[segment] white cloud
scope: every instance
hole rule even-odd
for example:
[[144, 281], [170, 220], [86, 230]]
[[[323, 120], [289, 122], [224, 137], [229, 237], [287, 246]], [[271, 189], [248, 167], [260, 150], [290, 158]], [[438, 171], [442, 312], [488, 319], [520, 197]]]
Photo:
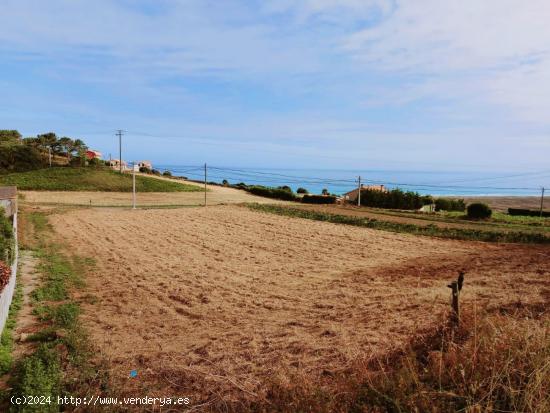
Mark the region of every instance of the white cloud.
[[424, 78], [420, 83], [403, 91], [405, 98], [413, 99], [427, 91], [441, 98], [463, 98], [465, 93], [472, 99], [498, 105], [509, 110], [512, 117], [549, 124], [550, 94], [550, 3], [546, 0], [519, 1], [515, 0], [475, 0], [451, 1], [425, 0], [421, 1], [400, 1], [393, 12], [379, 24], [353, 33], [342, 42], [342, 47], [365, 67], [383, 72], [392, 72], [411, 76], [420, 75]]

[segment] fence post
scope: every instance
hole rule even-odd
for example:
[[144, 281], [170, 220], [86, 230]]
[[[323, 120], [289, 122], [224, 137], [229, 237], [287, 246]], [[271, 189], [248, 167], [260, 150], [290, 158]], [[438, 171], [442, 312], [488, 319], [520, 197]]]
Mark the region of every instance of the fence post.
[[452, 311], [451, 316], [451, 320], [457, 327], [460, 322], [460, 309], [459, 300], [460, 292], [463, 286], [464, 280], [464, 272], [460, 271], [457, 281], [452, 281], [448, 286], [452, 290], [451, 303]]

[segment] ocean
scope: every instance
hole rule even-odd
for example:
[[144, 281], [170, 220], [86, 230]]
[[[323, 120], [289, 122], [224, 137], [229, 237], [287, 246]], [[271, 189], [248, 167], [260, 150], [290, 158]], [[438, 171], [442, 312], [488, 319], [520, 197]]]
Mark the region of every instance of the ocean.
[[[356, 170], [326, 169], [296, 169], [229, 167], [207, 166], [207, 181], [221, 183], [226, 179], [231, 185], [243, 182], [250, 185], [261, 185], [273, 187], [288, 185], [295, 191], [300, 187], [307, 189], [311, 193], [321, 193], [324, 188], [334, 194], [340, 195], [357, 187], [359, 175], [363, 184], [383, 184], [390, 189], [399, 188], [423, 194], [457, 196], [539, 196], [544, 182], [550, 187], [549, 173], [527, 173], [460, 171]], [[204, 180], [204, 166], [194, 165], [155, 165], [156, 169], [163, 171], [168, 170], [175, 176], [184, 176], [194, 180]]]

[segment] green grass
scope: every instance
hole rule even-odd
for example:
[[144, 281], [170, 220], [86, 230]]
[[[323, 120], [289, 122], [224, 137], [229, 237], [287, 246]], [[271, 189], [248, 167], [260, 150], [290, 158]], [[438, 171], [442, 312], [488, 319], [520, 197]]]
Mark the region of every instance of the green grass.
[[513, 230], [529, 232], [550, 232], [550, 218], [543, 218], [512, 216], [502, 213], [494, 212], [492, 217], [487, 220], [476, 220], [468, 219], [465, 213], [461, 212], [439, 212], [430, 214], [399, 210], [395, 211], [367, 208], [368, 211], [376, 214], [409, 218], [428, 221], [474, 225], [483, 228], [488, 229], [488, 227], [492, 227], [497, 230]]
[[59, 411], [60, 407], [56, 403], [58, 395], [81, 395], [92, 391], [99, 393], [98, 388], [106, 389], [106, 377], [98, 372], [97, 366], [93, 364], [94, 354], [85, 331], [79, 322], [81, 310], [78, 302], [72, 298], [71, 291], [84, 286], [83, 273], [96, 264], [93, 259], [65, 255], [61, 247], [52, 243], [48, 237], [51, 228], [45, 215], [37, 212], [29, 213], [24, 212], [28, 225], [35, 225], [34, 231], [37, 240], [34, 252], [39, 261], [38, 269], [42, 276], [41, 284], [32, 295], [33, 312], [40, 319], [42, 328], [29, 337], [27, 341], [35, 343], [35, 351], [18, 362], [13, 369], [9, 384], [12, 388], [11, 392], [3, 397], [28, 395], [50, 397], [53, 402], [48, 406], [39, 406], [38, 410], [34, 410], [29, 406], [11, 407], [15, 411]]
[[494, 242], [535, 243], [547, 244], [550, 243], [550, 237], [540, 233], [508, 231], [499, 231], [458, 228], [450, 228], [438, 227], [434, 225], [420, 226], [412, 224], [398, 223], [360, 217], [340, 215], [297, 208], [275, 205], [248, 204], [247, 206], [254, 210], [281, 215], [355, 226], [400, 233], [404, 233], [454, 239]]
[[14, 340], [13, 335], [13, 331], [16, 325], [16, 318], [21, 308], [23, 300], [23, 292], [21, 283], [17, 279], [17, 283], [9, 310], [8, 317], [0, 338], [0, 374], [4, 374], [10, 370], [13, 361], [12, 354]]
[[[124, 174], [105, 168], [92, 168], [54, 167], [43, 169], [16, 173], [0, 174], [0, 185], [15, 185], [21, 190], [75, 191], [132, 192], [132, 174]], [[141, 176], [136, 176], [136, 192], [186, 192], [201, 191], [202, 189], [196, 186], [181, 183]]]

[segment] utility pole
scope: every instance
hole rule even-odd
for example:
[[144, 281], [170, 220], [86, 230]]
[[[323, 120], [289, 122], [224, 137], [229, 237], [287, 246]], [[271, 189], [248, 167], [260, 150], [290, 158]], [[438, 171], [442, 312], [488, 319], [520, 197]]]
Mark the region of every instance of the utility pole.
[[135, 162], [132, 162], [133, 178], [132, 176], [133, 184], [133, 209], [136, 209], [136, 175], [135, 166]]
[[205, 162], [204, 167], [204, 205], [206, 208], [207, 202], [207, 165]]
[[361, 176], [359, 176], [358, 179], [358, 196], [357, 201], [358, 199], [358, 204], [357, 204], [360, 208], [361, 204]]
[[121, 174], [122, 172], [122, 140], [123, 130], [117, 130], [116, 136], [118, 136], [119, 140], [119, 168]]
[[51, 148], [49, 145], [48, 149], [49, 155], [49, 166], [51, 169], [52, 163], [52, 157]]
[[540, 214], [541, 219], [543, 214], [544, 198], [545, 189], [543, 186], [541, 189], [541, 196], [540, 213]]

